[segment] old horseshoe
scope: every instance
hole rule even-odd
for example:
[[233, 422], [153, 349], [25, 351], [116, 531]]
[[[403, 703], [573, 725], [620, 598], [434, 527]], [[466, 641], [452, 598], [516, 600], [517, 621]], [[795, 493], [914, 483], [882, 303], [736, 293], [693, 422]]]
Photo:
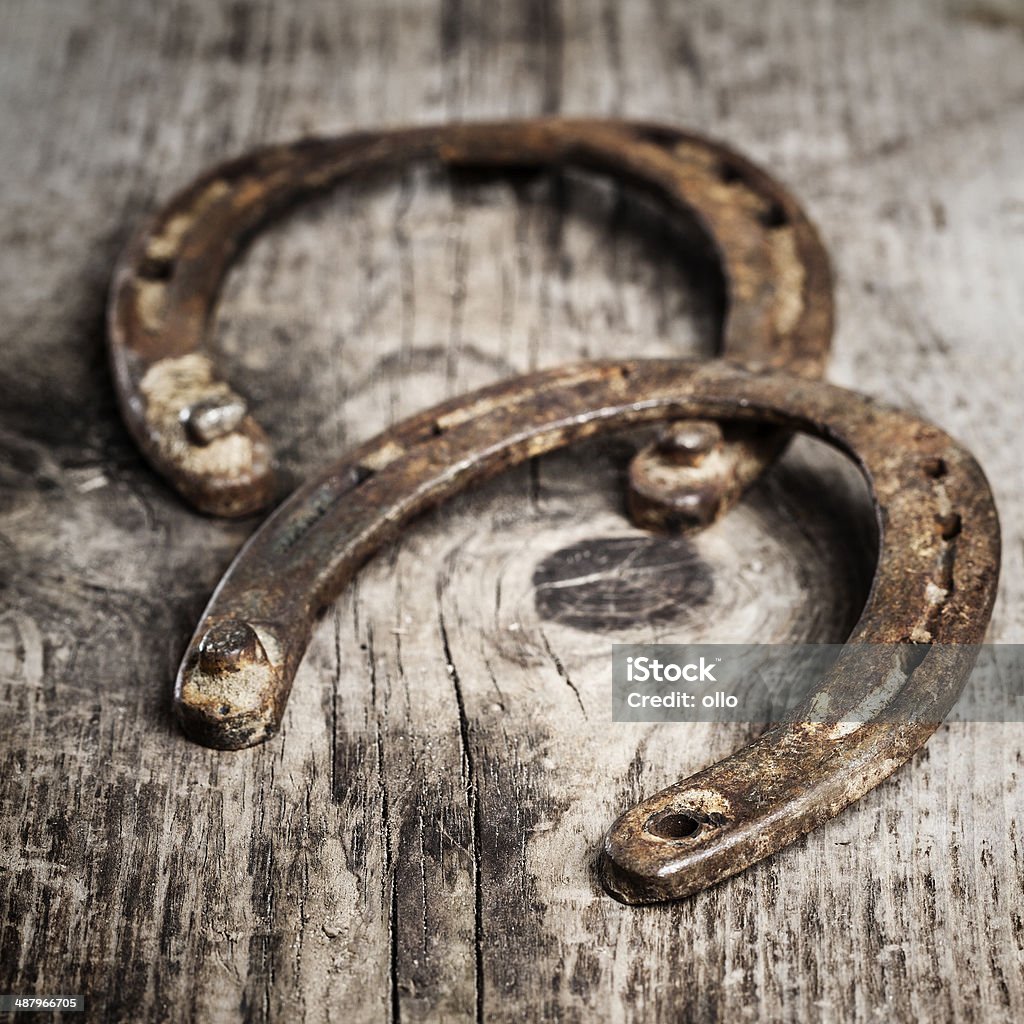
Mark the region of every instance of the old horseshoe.
[[[198, 509], [216, 515], [244, 515], [267, 505], [275, 496], [272, 454], [266, 436], [239, 395], [220, 376], [207, 343], [208, 324], [223, 279], [245, 240], [270, 218], [301, 198], [357, 174], [430, 157], [450, 166], [573, 166], [605, 173], [638, 186], [696, 217], [720, 256], [729, 302], [720, 344], [723, 356], [817, 379], [822, 373], [832, 330], [831, 276], [827, 256], [814, 228], [794, 198], [762, 170], [725, 147], [665, 126], [617, 121], [542, 119], [507, 123], [474, 123], [360, 133], [266, 148], [212, 169], [175, 197], [125, 250], [116, 268], [108, 314], [111, 361], [121, 410], [132, 435], [153, 466]], [[786, 441], [779, 430], [728, 427], [724, 437], [715, 423], [683, 424], [637, 458], [631, 471], [630, 510], [638, 526], [673, 529], [704, 525], [733, 503]]]
[[[828, 819], [892, 773], [923, 745], [959, 695], [990, 617], [998, 574], [1000, 540], [997, 516], [986, 479], [971, 455], [933, 425], [833, 386], [777, 373], [754, 371], [720, 362], [649, 361], [593, 363], [543, 372], [498, 384], [412, 417], [365, 444], [304, 485], [253, 535], [221, 581], [191, 642], [175, 685], [176, 712], [189, 736], [212, 747], [237, 748], [263, 741], [276, 730], [316, 618], [366, 560], [417, 514], [474, 483], [534, 456], [599, 433], [645, 423], [696, 418], [746, 421], [813, 433], [846, 453], [862, 470], [872, 493], [880, 533], [878, 561], [869, 600], [844, 650], [874, 643], [872, 672], [842, 656], [812, 696], [783, 722], [737, 753], [645, 800], [622, 815], [607, 833], [602, 860], [605, 885], [616, 898], [635, 904], [685, 896], [736, 873]], [[873, 709], [857, 727], [837, 729], [810, 713], [813, 705], [840, 718]], [[921, 656], [907, 657], [905, 645], [914, 643]], [[678, 826], [700, 821], [699, 830]]]

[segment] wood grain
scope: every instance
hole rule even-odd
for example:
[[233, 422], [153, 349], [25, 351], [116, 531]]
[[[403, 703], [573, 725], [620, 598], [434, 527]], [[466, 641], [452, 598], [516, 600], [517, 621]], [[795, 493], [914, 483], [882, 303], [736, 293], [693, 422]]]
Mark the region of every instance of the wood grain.
[[[261, 142], [373, 124], [563, 112], [662, 118], [716, 134], [768, 164], [810, 205], [837, 263], [841, 320], [830, 379], [926, 413], [973, 448], [991, 477], [1003, 519], [1005, 562], [991, 639], [1023, 641], [1024, 481], [1019, 455], [1024, 197], [1024, 18], [1019, 2], [573, 2], [261, 3], [10, 0], [0, 7], [2, 362], [0, 388], [0, 992], [85, 994], [88, 1019], [105, 1021], [726, 1020], [1019, 1020], [1024, 1018], [1024, 730], [1019, 723], [946, 725], [917, 759], [832, 824], [729, 882], [677, 905], [635, 910], [603, 896], [592, 869], [602, 832], [622, 808], [744, 743], [746, 726], [612, 726], [609, 647], [614, 640], [839, 640], [856, 616], [870, 576], [870, 532], [858, 483], [835, 457], [803, 442], [721, 524], [692, 540], [652, 542], [622, 516], [623, 471], [637, 439], [581, 446], [507, 475], [426, 518], [371, 564], [321, 624], [300, 672], [281, 738], [254, 750], [222, 755], [184, 742], [169, 719], [170, 684], [179, 655], [212, 587], [254, 522], [227, 524], [195, 516], [140, 462], [117, 417], [104, 361], [102, 311], [112, 259], [141, 216], [209, 163]], [[674, 224], [634, 197], [587, 178], [476, 179], [420, 170], [334, 191], [261, 236], [229, 281], [218, 318], [218, 343], [295, 481], [336, 453], [427, 404], [511, 373], [585, 357], [710, 352], [721, 289], [700, 255], [680, 266]]]

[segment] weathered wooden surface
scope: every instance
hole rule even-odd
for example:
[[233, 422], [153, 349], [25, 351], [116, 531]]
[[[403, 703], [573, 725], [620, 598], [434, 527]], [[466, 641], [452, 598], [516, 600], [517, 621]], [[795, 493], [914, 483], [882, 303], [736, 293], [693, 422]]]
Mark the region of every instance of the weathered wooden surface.
[[[991, 476], [1004, 521], [1004, 575], [991, 638], [1023, 640], [1024, 481], [1019, 454], [1024, 208], [1024, 13], [1018, 3], [625, 3], [321, 2], [298, 5], [10, 0], [0, 8], [2, 371], [0, 378], [0, 868], [0, 992], [83, 992], [94, 1020], [919, 1020], [1019, 1021], [1024, 1015], [1021, 724], [943, 727], [922, 755], [833, 824], [726, 884], [675, 906], [628, 910], [602, 895], [592, 869], [601, 834], [621, 808], [744, 742], [745, 726], [631, 727], [610, 724], [609, 649], [613, 639], [840, 639], [868, 582], [864, 519], [847, 472], [805, 444], [723, 523], [691, 542], [652, 542], [628, 527], [620, 509], [628, 440], [543, 459], [428, 517], [367, 569], [319, 628], [297, 683], [281, 738], [255, 750], [223, 755], [187, 744], [168, 718], [175, 663], [213, 585], [251, 526], [195, 517], [140, 462], [116, 416], [104, 362], [102, 308], [110, 264], [137, 219], [208, 163], [259, 142], [371, 124], [560, 111], [660, 117], [716, 133], [771, 165], [811, 207], [836, 258], [841, 320], [830, 378], [925, 412], [973, 447]], [[218, 326], [222, 346], [294, 477], [427, 403], [517, 371], [588, 356], [708, 351], [717, 300], [713, 275], [674, 259], [675, 233], [644, 206], [590, 181], [473, 182], [417, 171], [332, 193], [262, 237], [229, 282]]]

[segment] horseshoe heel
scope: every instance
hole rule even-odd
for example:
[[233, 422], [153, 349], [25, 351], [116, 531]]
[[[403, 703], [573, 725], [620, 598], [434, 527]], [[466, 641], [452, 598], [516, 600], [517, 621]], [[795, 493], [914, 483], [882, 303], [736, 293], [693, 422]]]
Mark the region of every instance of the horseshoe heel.
[[[829, 262], [817, 233], [795, 199], [773, 179], [740, 155], [705, 139], [663, 126], [615, 121], [544, 119], [524, 122], [464, 124], [363, 133], [265, 148], [211, 170], [174, 198], [124, 251], [116, 268], [108, 312], [110, 355], [123, 418], [147, 459], [188, 501], [207, 514], [244, 515], [270, 503], [276, 490], [269, 441], [240, 396], [221, 376], [208, 342], [209, 323], [221, 284], [234, 257], [258, 228], [295, 201], [353, 175], [431, 157], [451, 166], [572, 166], [601, 172], [641, 187], [696, 218], [720, 257], [729, 304], [719, 343], [723, 356], [820, 378], [833, 326]], [[784, 433], [730, 426], [723, 435], [704, 423], [641, 454], [630, 478], [630, 507], [637, 523], [655, 530], [705, 524], [731, 504], [786, 441]]]
[[535, 456], [597, 433], [644, 423], [690, 419], [739, 421], [813, 433], [843, 451], [859, 465], [871, 489], [880, 533], [878, 562], [869, 601], [841, 656], [810, 698], [788, 720], [726, 759], [644, 801], [620, 817], [606, 836], [601, 868], [608, 891], [627, 903], [682, 897], [744, 869], [830, 817], [888, 776], [921, 747], [959, 695], [989, 619], [998, 577], [1000, 528], [985, 476], [970, 454], [935, 427], [910, 415], [885, 409], [849, 391], [787, 375], [753, 371], [721, 362], [637, 361], [560, 368], [505, 382], [412, 417], [359, 448], [289, 498], [251, 538], [219, 585], [188, 648], [176, 683], [175, 706], [188, 735], [212, 747], [237, 748], [260, 742], [277, 730], [295, 673], [318, 615], [368, 558], [418, 513], [475, 482]]

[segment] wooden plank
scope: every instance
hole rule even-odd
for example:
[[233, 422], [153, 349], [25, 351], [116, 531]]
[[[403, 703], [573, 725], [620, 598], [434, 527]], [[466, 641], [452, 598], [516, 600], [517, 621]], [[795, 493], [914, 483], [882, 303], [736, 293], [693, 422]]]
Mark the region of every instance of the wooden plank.
[[[0, 7], [0, 119], [4, 137], [0, 410], [0, 907], [0, 992], [83, 992], [94, 1020], [1020, 1020], [1024, 1015], [1024, 875], [1020, 723], [944, 726], [919, 758], [831, 825], [724, 885], [671, 907], [626, 909], [603, 895], [592, 870], [603, 830], [623, 807], [749, 739], [745, 726], [613, 727], [607, 683], [613, 640], [838, 640], [857, 614], [869, 574], [863, 495], [837, 459], [803, 443], [720, 525], [689, 542], [650, 542], [622, 517], [622, 475], [633, 441], [585, 445], [507, 475], [426, 518], [372, 564], [318, 627], [279, 738], [259, 749], [221, 755], [184, 742], [169, 719], [169, 684], [185, 641], [213, 585], [254, 523], [224, 524], [192, 515], [141, 463], [117, 418], [103, 353], [102, 302], [113, 257], [141, 215], [210, 162], [262, 141], [371, 124], [562, 111], [661, 117], [717, 134], [769, 164], [809, 203], [836, 257], [841, 317], [831, 379], [925, 412], [972, 447], [991, 476], [1002, 514], [1006, 555], [992, 639], [1020, 641], [1024, 479], [1017, 456], [1024, 109], [1020, 4], [663, 3], [326, 2], [292, 4], [14, 0]], [[228, 282], [217, 325], [219, 343], [294, 478], [423, 405], [515, 372], [599, 355], [709, 352], [720, 293], [701, 259], [679, 259], [676, 229], [643, 203], [588, 179], [478, 181], [418, 170], [341, 190], [310, 205], [260, 239]]]

